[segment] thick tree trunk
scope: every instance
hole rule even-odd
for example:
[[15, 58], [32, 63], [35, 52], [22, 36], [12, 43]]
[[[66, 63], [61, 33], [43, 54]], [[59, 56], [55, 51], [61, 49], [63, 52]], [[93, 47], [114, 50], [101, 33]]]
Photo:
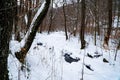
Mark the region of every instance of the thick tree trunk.
[[9, 53], [9, 42], [12, 31], [12, 30], [13, 25], [12, 27], [13, 20], [13, 12], [14, 14], [13, 9], [15, 8], [15, 4], [14, 5], [13, 1], [15, 2], [15, 0], [5, 0], [1, 0], [0, 5], [0, 80], [9, 80], [8, 73], [7, 60]]
[[18, 60], [22, 63], [24, 63], [24, 60], [28, 51], [30, 48], [35, 37], [35, 36], [40, 24], [41, 24], [47, 13], [50, 3], [51, 0], [46, 0], [46, 2], [44, 8], [39, 15], [33, 24], [33, 26], [29, 35], [28, 36], [24, 46], [23, 47], [20, 52], [15, 53], [16, 56]]

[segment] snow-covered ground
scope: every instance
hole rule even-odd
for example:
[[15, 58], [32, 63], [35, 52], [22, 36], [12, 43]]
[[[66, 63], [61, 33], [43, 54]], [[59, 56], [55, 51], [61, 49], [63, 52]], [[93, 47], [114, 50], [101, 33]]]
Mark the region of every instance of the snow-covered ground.
[[[83, 76], [84, 80], [120, 80], [120, 51], [118, 51], [117, 61], [114, 61], [114, 57], [115, 51], [114, 47], [110, 50], [105, 50], [101, 48], [103, 47], [97, 47], [93, 45], [93, 39], [89, 36], [86, 37], [86, 42], [87, 40], [88, 44], [85, 50], [81, 50], [80, 48], [80, 44], [79, 37], [72, 37], [68, 40], [66, 42], [64, 32], [54, 32], [48, 35], [48, 34], [44, 32], [45, 33], [39, 34], [41, 33], [37, 33], [33, 43], [27, 55], [26, 60], [26, 66], [25, 64], [23, 70], [21, 70], [21, 65], [17, 59], [15, 58], [14, 53], [15, 51], [19, 51], [20, 50], [20, 46], [19, 42], [12, 40], [11, 40], [10, 44], [10, 48], [12, 52], [12, 54], [10, 54], [8, 60], [8, 64], [9, 74], [10, 80], [80, 80], [82, 75], [82, 69], [84, 66], [84, 74]], [[76, 59], [76, 57], [81, 59], [77, 62], [74, 62], [70, 63], [66, 61], [64, 55], [66, 54], [70, 54], [71, 57], [75, 59]], [[108, 63], [103, 62], [103, 58], [104, 58], [110, 62]], [[98, 57], [96, 57], [96, 55], [101, 55]], [[84, 61], [83, 63], [83, 58], [85, 58]]]

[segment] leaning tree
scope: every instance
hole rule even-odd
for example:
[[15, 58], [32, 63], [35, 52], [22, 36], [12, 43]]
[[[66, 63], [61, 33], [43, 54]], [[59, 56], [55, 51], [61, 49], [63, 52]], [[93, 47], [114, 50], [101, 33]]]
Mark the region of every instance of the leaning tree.
[[18, 60], [22, 63], [24, 64], [26, 55], [27, 55], [27, 53], [29, 50], [35, 37], [35, 36], [40, 24], [41, 24], [46, 15], [48, 11], [51, 0], [44, 0], [43, 4], [41, 6], [39, 10], [38, 8], [38, 11], [34, 17], [32, 21], [29, 29], [26, 34], [24, 38], [21, 42], [23, 42], [24, 40], [25, 43], [22, 47], [20, 52], [16, 52], [15, 55]]

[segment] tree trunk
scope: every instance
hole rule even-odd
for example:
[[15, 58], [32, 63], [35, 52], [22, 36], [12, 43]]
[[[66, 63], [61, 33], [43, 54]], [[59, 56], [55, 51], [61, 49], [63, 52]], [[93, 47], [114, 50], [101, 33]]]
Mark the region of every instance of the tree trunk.
[[85, 42], [84, 37], [85, 25], [85, 12], [86, 8], [85, 4], [85, 0], [82, 0], [81, 3], [81, 9], [82, 7], [81, 12], [81, 28], [80, 33], [81, 45], [81, 49], [84, 49], [85, 47], [86, 40]]
[[53, 17], [53, 0], [52, 0], [51, 4], [52, 2], [52, 6], [50, 12], [50, 22], [48, 31], [48, 35], [50, 32], [52, 27]]
[[[118, 41], [119, 39], [119, 42], [117, 46], [115, 55], [114, 60], [116, 61], [117, 56], [118, 52], [118, 49], [120, 49], [120, 36], [118, 35], [117, 34], [117, 28], [116, 30], [115, 33], [116, 31], [115, 36], [118, 36], [119, 37]], [[119, 4], [120, 6], [120, 1], [118, 1], [118, 10], [117, 17], [118, 15], [117, 23], [117, 27], [118, 29], [119, 24], [120, 14], [120, 8]]]
[[[28, 51], [30, 48], [35, 37], [35, 36], [40, 24], [41, 24], [47, 13], [50, 3], [51, 0], [46, 0], [46, 2], [43, 9], [40, 14], [39, 14], [37, 18], [33, 24], [31, 22], [31, 25], [33, 25], [30, 33], [27, 37], [27, 40], [26, 38], [27, 41], [26, 40], [24, 47], [23, 45], [23, 49], [22, 47], [20, 52], [16, 52], [15, 54], [17, 59], [22, 63], [24, 63], [24, 60]], [[27, 34], [26, 33], [26, 35], [27, 35]]]
[[79, 7], [80, 9], [79, 5], [80, 7], [79, 3], [80, 5], [80, 0], [77, 0], [77, 10], [76, 14], [77, 12], [76, 16], [77, 20], [76, 18], [75, 27], [74, 35], [75, 37], [77, 32], [78, 26], [79, 14]]
[[12, 29], [13, 25], [12, 27], [13, 21], [13, 14], [14, 12], [13, 11], [16, 5], [15, 4], [15, 0], [1, 0], [0, 5], [0, 18], [1, 16], [0, 21], [0, 80], [9, 80], [7, 65], [7, 60], [9, 53], [9, 42], [12, 31]]
[[32, 5], [32, 1], [29, 1], [29, 5], [28, 18], [27, 29], [29, 29], [31, 23], [32, 15], [32, 9], [31, 11]]
[[63, 9], [64, 21], [64, 26], [65, 30], [66, 40], [68, 39], [67, 28], [66, 22], [66, 18], [65, 5], [66, 4], [65, 0], [63, 0], [64, 4], [63, 5]]
[[115, 26], [116, 27], [115, 34], [116, 37], [118, 32], [120, 30], [116, 28], [120, 28], [119, 27], [120, 19], [119, 21], [120, 17], [120, 8], [119, 4], [120, 6], [120, 2], [119, 0], [118, 5], [117, 16], [118, 16], [117, 21], [117, 27]]
[[108, 25], [107, 34], [105, 35], [104, 42], [104, 46], [106, 44], [108, 47], [108, 44], [111, 32], [112, 26], [112, 0], [108, 0]]

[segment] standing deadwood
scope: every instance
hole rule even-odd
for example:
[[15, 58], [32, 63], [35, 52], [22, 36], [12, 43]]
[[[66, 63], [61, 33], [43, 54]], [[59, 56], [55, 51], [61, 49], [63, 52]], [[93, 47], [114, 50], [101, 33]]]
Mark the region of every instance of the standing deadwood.
[[81, 49], [84, 49], [85, 47], [86, 41], [84, 39], [85, 26], [85, 13], [86, 9], [85, 0], [82, 0], [81, 3], [81, 28], [80, 33], [81, 45]]
[[64, 21], [64, 26], [65, 30], [66, 40], [68, 40], [67, 28], [66, 21], [66, 17], [65, 6], [66, 2], [67, 1], [63, 0], [64, 4], [63, 2], [63, 9]]
[[13, 24], [13, 20], [14, 14], [13, 16], [14, 10], [16, 6], [15, 2], [17, 1], [13, 0], [1, 0], [0, 5], [0, 80], [9, 80], [7, 65], [8, 67], [7, 63], [9, 62], [7, 61], [8, 59], [7, 60], [9, 53], [9, 44], [10, 38], [12, 31]]
[[107, 34], [105, 35], [103, 47], [105, 48], [108, 47], [108, 44], [111, 32], [112, 28], [112, 0], [108, 0], [108, 25]]
[[42, 10], [38, 16], [33, 24], [31, 22], [31, 25], [33, 25], [32, 28], [30, 26], [31, 32], [30, 33], [28, 32], [30, 34], [25, 34], [28, 35], [26, 39], [25, 45], [23, 47], [23, 49], [22, 47], [20, 52], [16, 52], [15, 55], [18, 60], [22, 63], [24, 63], [24, 60], [27, 54], [27, 53], [29, 50], [35, 37], [35, 36], [40, 24], [41, 24], [46, 15], [49, 8], [49, 7], [51, 0], [45, 0], [45, 3], [43, 3], [44, 6]]

